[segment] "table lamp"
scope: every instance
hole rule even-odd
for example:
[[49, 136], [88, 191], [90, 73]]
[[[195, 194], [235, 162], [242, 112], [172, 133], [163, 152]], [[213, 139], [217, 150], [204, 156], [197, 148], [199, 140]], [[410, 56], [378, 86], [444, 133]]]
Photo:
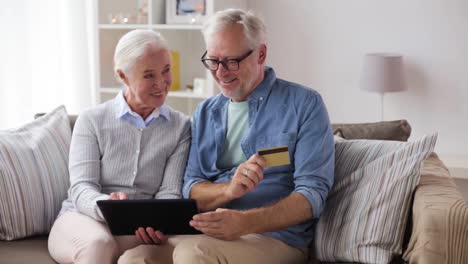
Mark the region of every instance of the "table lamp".
[[384, 93], [404, 91], [407, 89], [403, 72], [403, 62], [402, 55], [391, 53], [369, 53], [365, 55], [360, 83], [360, 89], [365, 91], [378, 92], [381, 96], [381, 119], [383, 122], [384, 116]]

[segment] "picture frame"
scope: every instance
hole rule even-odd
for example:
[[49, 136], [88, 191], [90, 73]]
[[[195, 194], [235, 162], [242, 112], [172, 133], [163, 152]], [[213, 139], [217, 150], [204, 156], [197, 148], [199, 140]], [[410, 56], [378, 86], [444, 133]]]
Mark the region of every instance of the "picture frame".
[[202, 24], [205, 20], [207, 16], [211, 14], [212, 9], [210, 5], [212, 4], [211, 0], [166, 0], [166, 24]]

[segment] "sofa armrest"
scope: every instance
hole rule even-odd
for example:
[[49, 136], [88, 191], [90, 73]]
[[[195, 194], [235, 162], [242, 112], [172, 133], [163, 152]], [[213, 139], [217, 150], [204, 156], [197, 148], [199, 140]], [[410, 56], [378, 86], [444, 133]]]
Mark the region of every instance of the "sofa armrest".
[[412, 226], [411, 237], [407, 248], [402, 258], [410, 263], [440, 264], [441, 263], [468, 263], [468, 235], [467, 231], [468, 225], [468, 206], [465, 202], [462, 195], [457, 188], [447, 169], [434, 152], [424, 163], [421, 172], [421, 180], [415, 192], [414, 201], [412, 211]]

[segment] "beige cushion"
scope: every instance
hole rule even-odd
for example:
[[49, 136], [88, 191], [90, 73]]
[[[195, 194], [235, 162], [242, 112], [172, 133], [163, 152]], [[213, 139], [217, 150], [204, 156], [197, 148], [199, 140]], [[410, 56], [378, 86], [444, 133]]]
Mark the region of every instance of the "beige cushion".
[[437, 264], [444, 263], [468, 263], [468, 206], [464, 201], [462, 196], [456, 187], [446, 168], [436, 155], [433, 155], [424, 162], [420, 184], [418, 185], [415, 195], [412, 212], [413, 221], [411, 238], [407, 249], [403, 257], [407, 261], [411, 263]]
[[61, 207], [61, 203], [66, 197], [69, 184], [68, 165], [68, 155], [71, 138], [71, 132], [68, 118], [65, 108], [62, 106], [52, 111], [46, 115], [32, 122], [21, 127], [0, 132], [0, 202], [0, 240], [12, 240], [29, 236], [48, 233]]
[[386, 121], [371, 123], [342, 124], [337, 123], [333, 124], [334, 134], [346, 139], [367, 139], [386, 140], [407, 141], [411, 134], [411, 127], [406, 120], [397, 120], [393, 121]]
[[321, 261], [336, 261], [374, 263], [388, 263], [392, 260], [393, 256], [402, 254], [403, 235], [413, 192], [419, 181], [420, 169], [423, 160], [432, 153], [436, 139], [435, 135], [408, 143], [393, 141], [361, 140], [346, 140], [335, 144], [336, 155], [335, 170], [335, 182], [327, 200], [325, 208], [316, 227], [313, 250], [314, 256]]

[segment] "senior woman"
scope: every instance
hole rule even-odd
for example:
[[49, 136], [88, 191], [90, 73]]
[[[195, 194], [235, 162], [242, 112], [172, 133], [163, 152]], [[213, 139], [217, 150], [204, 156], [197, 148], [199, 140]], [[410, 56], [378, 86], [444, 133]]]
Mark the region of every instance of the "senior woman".
[[110, 232], [96, 204], [98, 200], [111, 199], [180, 198], [183, 173], [185, 168], [191, 138], [189, 118], [164, 104], [172, 80], [170, 55], [166, 42], [159, 33], [149, 30], [135, 30], [127, 33], [119, 41], [116, 47], [114, 57], [114, 69], [117, 77], [125, 87], [114, 99], [82, 112], [76, 122], [71, 142], [69, 159], [70, 187], [67, 200], [63, 202], [62, 209], [50, 232], [48, 244], [50, 254], [59, 263], [115, 263], [118, 257], [126, 250], [143, 243], [157, 242], [166, 238], [158, 231], [140, 228], [134, 236], [114, 237]]

